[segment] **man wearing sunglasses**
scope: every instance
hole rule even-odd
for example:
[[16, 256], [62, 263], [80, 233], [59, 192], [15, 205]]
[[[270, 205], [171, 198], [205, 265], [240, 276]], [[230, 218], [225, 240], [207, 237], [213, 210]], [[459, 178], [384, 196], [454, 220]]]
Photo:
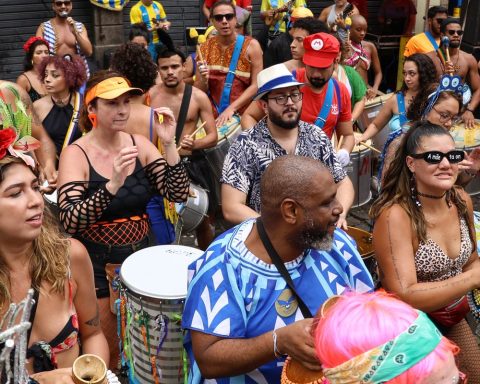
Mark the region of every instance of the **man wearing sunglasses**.
[[427, 30], [412, 37], [407, 43], [405, 47], [404, 56], [407, 57], [415, 53], [426, 53], [436, 51], [439, 47], [441, 35], [441, 25], [448, 15], [448, 9], [442, 6], [433, 6], [428, 9], [427, 16]]
[[[229, 0], [220, 0], [212, 5], [210, 16], [211, 22], [219, 33], [201, 45], [201, 55], [197, 56], [198, 65], [197, 65], [195, 86], [207, 93], [210, 97], [214, 114], [216, 118], [216, 127], [221, 127], [229, 121], [236, 112], [242, 114], [257, 90], [257, 85], [256, 81], [257, 75], [262, 69], [262, 51], [258, 42], [249, 36], [238, 35], [235, 29], [237, 22], [235, 7]], [[204, 61], [199, 61], [200, 56]]]
[[84, 62], [87, 72], [87, 76], [89, 76], [89, 68], [85, 57], [91, 56], [93, 52], [93, 47], [88, 37], [88, 33], [83, 23], [74, 20], [70, 15], [73, 7], [72, 0], [54, 0], [52, 3], [52, 8], [55, 14], [55, 17], [43, 23], [37, 28], [36, 35], [45, 39], [48, 43], [53, 54], [61, 56], [68, 55], [80, 55]]
[[465, 110], [461, 117], [467, 128], [473, 128], [475, 123], [474, 113], [480, 102], [480, 78], [477, 66], [477, 62], [474, 56], [460, 49], [463, 33], [462, 27], [459, 19], [449, 17], [442, 22], [441, 29], [441, 34], [442, 44], [439, 50], [428, 54], [436, 66], [438, 78], [445, 74], [457, 75], [461, 77], [463, 82], [469, 85], [473, 93], [471, 99], [465, 107]]

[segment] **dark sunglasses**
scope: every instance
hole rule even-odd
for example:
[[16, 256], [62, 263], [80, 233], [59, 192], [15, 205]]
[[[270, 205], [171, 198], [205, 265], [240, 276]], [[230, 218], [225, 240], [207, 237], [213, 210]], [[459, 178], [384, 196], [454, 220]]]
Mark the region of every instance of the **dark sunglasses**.
[[416, 154], [410, 154], [411, 157], [417, 159], [422, 159], [426, 162], [430, 164], [438, 164], [444, 159], [442, 158], [446, 158], [450, 164], [455, 164], [460, 162], [464, 160], [465, 156], [464, 152], [460, 150], [453, 150], [445, 153], [438, 151], [430, 151], [422, 153]]
[[447, 30], [448, 34], [452, 36], [456, 34], [459, 36], [462, 36], [464, 32], [463, 30]]
[[437, 18], [435, 19], [438, 24], [442, 24], [445, 19], [443, 18]]
[[55, 1], [54, 3], [57, 7], [61, 7], [62, 5], [69, 6], [71, 5], [71, 1], [67, 0], [68, 1]]
[[224, 18], [228, 21], [231, 21], [235, 16], [235, 14], [233, 13], [230, 13], [226, 14], [217, 14], [212, 16], [214, 20], [218, 22], [222, 22]]

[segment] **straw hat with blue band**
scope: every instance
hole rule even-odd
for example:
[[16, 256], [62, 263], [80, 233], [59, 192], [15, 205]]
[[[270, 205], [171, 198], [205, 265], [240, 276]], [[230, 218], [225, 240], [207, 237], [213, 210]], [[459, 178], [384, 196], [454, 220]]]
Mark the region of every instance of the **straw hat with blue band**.
[[271, 91], [284, 88], [295, 86], [301, 86], [305, 83], [298, 82], [292, 74], [287, 68], [284, 64], [278, 64], [262, 70], [258, 73], [257, 78], [258, 91], [252, 100], [258, 100], [266, 94]]

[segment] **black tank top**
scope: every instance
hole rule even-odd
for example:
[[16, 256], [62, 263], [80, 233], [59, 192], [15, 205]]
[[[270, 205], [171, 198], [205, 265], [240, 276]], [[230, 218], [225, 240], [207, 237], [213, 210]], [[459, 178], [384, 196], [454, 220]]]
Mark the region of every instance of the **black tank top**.
[[[72, 93], [68, 102], [65, 106], [61, 107], [53, 102], [53, 107], [42, 122], [43, 125], [53, 142], [55, 143], [57, 154], [60, 154], [61, 152], [67, 131], [70, 124], [73, 113], [73, 107], [70, 103]], [[81, 137], [81, 133], [77, 126], [77, 128], [71, 142], [72, 142]]]
[[[108, 207], [103, 213], [99, 221], [106, 221], [111, 222], [116, 219], [132, 217], [133, 216], [140, 216], [146, 213], [146, 205], [152, 196], [154, 191], [149, 182], [143, 167], [137, 157], [133, 173], [127, 177], [124, 183], [110, 203]], [[110, 180], [102, 176], [93, 168], [87, 155], [83, 148], [76, 144], [73, 144], [78, 146], [85, 155], [89, 165], [89, 177], [88, 186], [86, 192], [87, 197], [91, 196], [98, 190], [99, 186], [104, 184]], [[136, 143], [132, 135], [133, 146]]]

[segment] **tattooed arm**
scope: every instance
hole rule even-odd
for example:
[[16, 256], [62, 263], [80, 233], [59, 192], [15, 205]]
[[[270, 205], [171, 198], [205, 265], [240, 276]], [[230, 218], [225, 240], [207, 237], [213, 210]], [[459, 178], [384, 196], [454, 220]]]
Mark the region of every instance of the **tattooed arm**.
[[414, 307], [427, 312], [436, 310], [449, 304], [480, 285], [480, 265], [476, 251], [472, 253], [471, 257], [464, 272], [459, 275], [440, 282], [418, 282], [416, 272], [414, 257], [417, 240], [414, 236], [409, 215], [398, 205], [394, 205], [384, 210], [375, 223], [373, 234], [375, 252], [380, 271], [382, 285], [385, 289], [398, 295], [401, 299]]
[[76, 240], [70, 239], [71, 244], [70, 259], [72, 277], [77, 287], [74, 299], [74, 303], [78, 316], [82, 347], [82, 354], [90, 353], [95, 354], [103, 358], [107, 365], [109, 364], [109, 351], [107, 342], [100, 326], [100, 316], [94, 286], [93, 268], [88, 253], [82, 244]]

